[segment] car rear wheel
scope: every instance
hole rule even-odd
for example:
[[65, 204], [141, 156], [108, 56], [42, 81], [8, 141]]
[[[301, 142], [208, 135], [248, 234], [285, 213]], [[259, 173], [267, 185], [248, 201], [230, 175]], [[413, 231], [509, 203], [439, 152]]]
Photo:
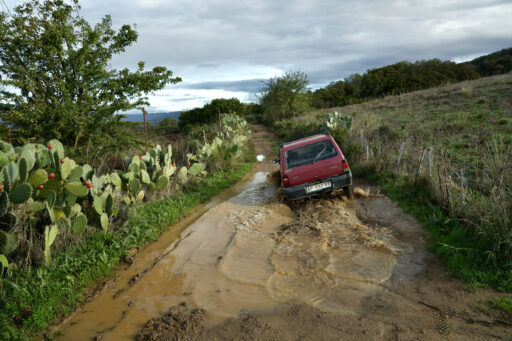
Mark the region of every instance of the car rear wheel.
[[352, 184], [343, 187], [344, 194], [351, 200], [355, 199], [354, 198], [354, 193]]

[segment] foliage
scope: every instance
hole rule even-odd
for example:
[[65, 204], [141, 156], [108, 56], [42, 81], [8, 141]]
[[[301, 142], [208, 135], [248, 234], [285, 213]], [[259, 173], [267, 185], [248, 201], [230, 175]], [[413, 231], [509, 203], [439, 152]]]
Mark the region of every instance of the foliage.
[[262, 92], [260, 101], [264, 116], [269, 120], [274, 121], [285, 118], [290, 118], [304, 111], [308, 107], [307, 103], [306, 88], [309, 83], [306, 73], [299, 71], [288, 71], [283, 76], [271, 78], [266, 82]]
[[512, 48], [508, 48], [483, 56], [477, 58], [466, 63], [475, 69], [482, 77], [503, 74], [512, 71]]
[[246, 107], [236, 98], [232, 98], [230, 99], [215, 99], [201, 108], [197, 108], [187, 111], [181, 112], [179, 119], [179, 129], [190, 129], [190, 126], [196, 124], [208, 124], [217, 120], [218, 120], [220, 114], [227, 114], [231, 113], [236, 114], [243, 115]]
[[512, 320], [512, 297], [504, 297], [502, 298], [498, 298], [492, 301], [492, 304], [495, 309], [498, 309], [502, 311], [506, 314], [508, 318]]
[[433, 59], [413, 63], [401, 62], [379, 68], [370, 69], [362, 75], [356, 74], [342, 81], [337, 81], [315, 91], [312, 96], [312, 105], [317, 108], [326, 108], [349, 105], [362, 102], [369, 99], [419, 90], [461, 81], [475, 79], [480, 76], [469, 65]]
[[96, 26], [91, 26], [80, 14], [78, 0], [68, 4], [61, 0], [32, 0], [15, 8], [13, 14], [0, 13], [0, 83], [2, 100], [13, 105], [0, 112], [0, 117], [13, 125], [19, 137], [34, 139], [41, 137], [46, 139], [57, 138], [69, 145], [87, 144], [100, 136], [108, 135], [120, 128], [120, 119], [113, 116], [115, 112], [127, 110], [148, 104], [145, 95], [155, 90], [162, 89], [166, 84], [180, 82], [180, 78], [172, 78], [172, 72], [164, 67], [158, 66], [149, 71], [144, 71], [144, 62], [139, 62], [137, 71], [133, 72], [127, 69], [117, 70], [109, 68], [109, 63], [113, 56], [121, 53], [137, 40], [137, 34], [130, 25], [124, 25], [116, 32], [112, 27], [112, 19], [107, 15]]

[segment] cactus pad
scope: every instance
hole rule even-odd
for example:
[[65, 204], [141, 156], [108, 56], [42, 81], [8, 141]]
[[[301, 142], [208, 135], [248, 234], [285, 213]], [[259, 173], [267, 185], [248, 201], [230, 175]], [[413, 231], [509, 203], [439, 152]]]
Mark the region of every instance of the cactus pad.
[[145, 195], [145, 193], [142, 189], [137, 195], [136, 197], [136, 201], [140, 203], [144, 199]]
[[5, 190], [0, 193], [0, 216], [1, 216], [7, 213], [9, 206], [10, 203], [9, 198], [6, 191]]
[[97, 196], [93, 196], [93, 206], [95, 210], [95, 212], [99, 215], [103, 214], [103, 206], [104, 206], [102, 198]]
[[165, 189], [168, 185], [169, 184], [169, 180], [165, 175], [161, 175], [157, 180], [156, 184], [156, 188], [157, 190], [161, 190]]
[[150, 176], [149, 175], [145, 170], [141, 169], [140, 172], [140, 176], [143, 183], [147, 184], [151, 182]]
[[119, 189], [120, 189], [122, 185], [122, 181], [120, 177], [117, 173], [112, 173], [110, 177], [111, 181], [112, 184]]
[[29, 148], [27, 147], [30, 145], [26, 145], [24, 149], [21, 153], [20, 157], [25, 159], [27, 163], [27, 172], [30, 172], [33, 168], [34, 167], [36, 162], [36, 158], [35, 147]]
[[20, 182], [24, 182], [27, 180], [28, 174], [28, 167], [27, 162], [25, 158], [21, 157], [18, 161], [19, 174], [19, 178]]
[[27, 202], [30, 197], [31, 197], [32, 193], [32, 188], [29, 184], [25, 183], [18, 185], [10, 194], [10, 201], [16, 204], [21, 204]]
[[183, 184], [187, 183], [188, 179], [187, 174], [188, 176], [188, 172], [186, 167], [182, 167], [179, 172], [177, 176], [178, 179], [181, 184]]
[[91, 166], [87, 164], [86, 164], [82, 166], [82, 170], [83, 170], [82, 176], [84, 180], [91, 180], [94, 173], [94, 172]]
[[130, 191], [133, 195], [137, 195], [140, 189], [140, 183], [138, 179], [134, 178], [129, 182], [129, 186], [128, 186]]
[[65, 158], [63, 163], [61, 163], [60, 168], [60, 174], [62, 179], [65, 180], [67, 179], [72, 170], [73, 166], [71, 159]]
[[46, 199], [50, 208], [54, 208], [53, 207], [55, 203], [56, 199], [57, 196], [55, 191], [53, 190], [49, 190], [47, 194], [47, 199]]
[[100, 223], [102, 228], [104, 232], [108, 232], [109, 222], [108, 217], [106, 213], [102, 213], [100, 219]]
[[106, 198], [105, 201], [105, 210], [107, 213], [111, 213], [112, 209], [114, 205], [114, 203], [112, 195], [109, 193]]
[[52, 152], [58, 155], [59, 160], [63, 158], [64, 158], [64, 147], [61, 142], [55, 139], [53, 139], [48, 142], [48, 145], [52, 145]]
[[73, 168], [68, 177], [68, 181], [71, 182], [79, 182], [81, 177], [82, 177], [83, 171], [82, 167], [78, 166], [74, 167], [76, 168]]
[[205, 169], [205, 164], [203, 163], [194, 163], [187, 172], [193, 176], [197, 176], [195, 175], [202, 173]]
[[44, 210], [46, 206], [45, 205], [44, 201], [38, 200], [30, 200], [29, 198], [27, 210], [29, 212], [38, 212]]
[[0, 168], [8, 164], [9, 161], [8, 157], [4, 152], [0, 151]]
[[77, 235], [82, 234], [85, 230], [87, 223], [87, 219], [85, 215], [81, 213], [79, 213], [76, 217], [73, 222], [72, 227], [73, 234]]
[[128, 167], [129, 172], [138, 173], [139, 171], [139, 165], [137, 163], [133, 162], [132, 162], [129, 167], [129, 169]]
[[33, 186], [36, 187], [47, 182], [48, 180], [48, 173], [43, 169], [38, 169], [30, 174], [27, 182]]
[[89, 190], [86, 186], [79, 182], [69, 182], [64, 185], [65, 188], [73, 195], [78, 197], [82, 197], [86, 196], [89, 192]]
[[7, 168], [7, 172], [9, 176], [10, 182], [12, 184], [13, 184], [17, 181], [18, 177], [19, 171], [17, 164], [13, 162], [11, 162], [6, 166]]
[[50, 260], [50, 248], [54, 241], [59, 231], [57, 225], [53, 225], [50, 227], [51, 226], [46, 226], [45, 231], [45, 245], [44, 254], [45, 264], [49, 266]]

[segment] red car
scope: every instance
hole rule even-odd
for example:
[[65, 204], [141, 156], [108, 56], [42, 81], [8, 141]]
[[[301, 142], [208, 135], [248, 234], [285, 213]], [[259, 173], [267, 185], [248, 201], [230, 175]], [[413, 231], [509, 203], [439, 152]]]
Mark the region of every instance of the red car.
[[306, 135], [283, 140], [279, 142], [280, 150], [280, 159], [273, 162], [280, 162], [282, 187], [285, 194], [289, 199], [295, 200], [311, 196], [322, 192], [331, 191], [335, 189], [343, 189], [348, 196], [352, 199], [352, 175], [347, 162], [342, 152], [328, 130], [321, 130]]

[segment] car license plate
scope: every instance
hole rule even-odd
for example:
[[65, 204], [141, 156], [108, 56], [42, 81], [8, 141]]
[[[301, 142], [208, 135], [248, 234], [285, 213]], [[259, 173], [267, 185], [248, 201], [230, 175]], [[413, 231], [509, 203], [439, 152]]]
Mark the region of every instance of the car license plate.
[[331, 182], [329, 181], [325, 182], [320, 183], [305, 187], [306, 194], [307, 193], [309, 193], [321, 190], [326, 188], [330, 188], [331, 186]]

